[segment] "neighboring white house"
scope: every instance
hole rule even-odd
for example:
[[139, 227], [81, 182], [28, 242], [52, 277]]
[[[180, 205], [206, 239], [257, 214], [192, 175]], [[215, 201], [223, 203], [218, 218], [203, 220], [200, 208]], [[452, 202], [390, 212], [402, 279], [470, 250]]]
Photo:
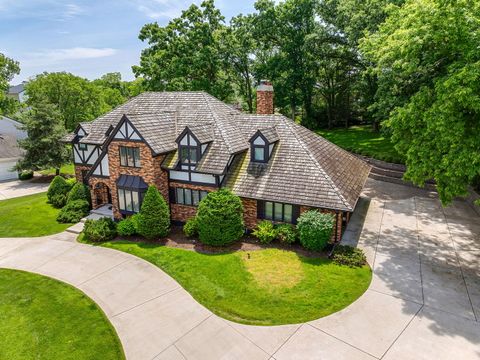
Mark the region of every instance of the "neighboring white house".
[[20, 84], [14, 86], [10, 86], [6, 96], [12, 98], [22, 103], [26, 102], [27, 96], [25, 92], [25, 85], [28, 83], [25, 81]]
[[0, 181], [15, 179], [18, 177], [17, 172], [11, 170], [15, 165], [17, 161], [23, 156], [23, 150], [18, 147], [17, 140], [19, 139], [23, 139], [27, 136], [26, 133], [18, 128], [21, 124], [11, 119], [0, 116]]

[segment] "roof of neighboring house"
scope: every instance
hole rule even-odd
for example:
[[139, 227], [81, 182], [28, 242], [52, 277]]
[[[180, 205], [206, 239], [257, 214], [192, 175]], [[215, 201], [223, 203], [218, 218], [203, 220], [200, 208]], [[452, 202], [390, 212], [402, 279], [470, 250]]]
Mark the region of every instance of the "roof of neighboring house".
[[[108, 130], [119, 125], [124, 116], [128, 119], [156, 154], [168, 154], [162, 166], [172, 170], [178, 162], [177, 146], [175, 142], [180, 134], [188, 127], [201, 143], [210, 143], [205, 153], [202, 157], [195, 170], [201, 172], [221, 175], [226, 173], [230, 160], [234, 157], [223, 183], [240, 196], [244, 197], [347, 211], [352, 211], [368, 176], [370, 168], [366, 163], [314, 133], [281, 115], [257, 115], [247, 114], [236, 110], [204, 92], [151, 92], [142, 94], [87, 125], [82, 123], [82, 127], [88, 134], [79, 141], [84, 143], [103, 144], [109, 135]], [[276, 143], [271, 158], [267, 164], [258, 164], [250, 161], [250, 140], [259, 130], [269, 143]], [[70, 135], [65, 141], [73, 141], [76, 136]]]
[[22, 83], [17, 85], [11, 86], [9, 87], [8, 94], [18, 94], [24, 91], [26, 83]]
[[0, 159], [9, 158], [17, 158], [23, 156], [23, 150], [18, 147], [17, 140], [19, 139], [23, 139], [27, 136], [25, 131], [21, 130], [18, 128], [21, 124], [11, 119], [4, 117], [0, 116]]

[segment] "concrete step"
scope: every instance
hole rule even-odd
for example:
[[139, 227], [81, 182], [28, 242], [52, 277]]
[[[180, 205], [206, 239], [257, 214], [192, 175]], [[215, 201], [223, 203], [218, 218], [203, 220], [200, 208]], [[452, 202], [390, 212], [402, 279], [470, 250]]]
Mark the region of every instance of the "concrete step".
[[89, 215], [84, 218], [81, 219], [81, 222], [84, 223], [87, 221], [85, 220], [98, 220], [104, 217], [109, 217], [105, 215], [97, 213], [91, 212]]
[[67, 232], [75, 234], [79, 234], [83, 231], [84, 225], [83, 221], [78, 223], [66, 229]]

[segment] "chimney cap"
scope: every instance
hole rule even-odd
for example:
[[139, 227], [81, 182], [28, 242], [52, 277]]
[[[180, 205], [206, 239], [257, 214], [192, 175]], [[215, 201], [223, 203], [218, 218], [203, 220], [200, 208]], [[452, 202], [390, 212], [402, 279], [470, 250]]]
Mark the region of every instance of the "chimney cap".
[[257, 91], [269, 91], [274, 92], [272, 83], [268, 80], [260, 80], [260, 82], [257, 88]]

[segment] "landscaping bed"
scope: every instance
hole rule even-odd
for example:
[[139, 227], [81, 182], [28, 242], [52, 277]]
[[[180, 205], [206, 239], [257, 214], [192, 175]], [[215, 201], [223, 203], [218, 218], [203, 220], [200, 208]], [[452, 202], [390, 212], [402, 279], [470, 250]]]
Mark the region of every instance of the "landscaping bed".
[[47, 197], [45, 192], [37, 194], [0, 201], [0, 237], [33, 237], [44, 236], [62, 232], [68, 228], [72, 224], [59, 224], [56, 219], [60, 210], [47, 203]]
[[0, 332], [1, 336], [0, 359], [19, 360], [44, 359], [80, 360], [95, 359], [110, 360], [125, 359], [121, 345], [114, 329], [104, 314], [94, 302], [78, 290], [64, 283], [38, 275], [19, 271], [0, 269]]

